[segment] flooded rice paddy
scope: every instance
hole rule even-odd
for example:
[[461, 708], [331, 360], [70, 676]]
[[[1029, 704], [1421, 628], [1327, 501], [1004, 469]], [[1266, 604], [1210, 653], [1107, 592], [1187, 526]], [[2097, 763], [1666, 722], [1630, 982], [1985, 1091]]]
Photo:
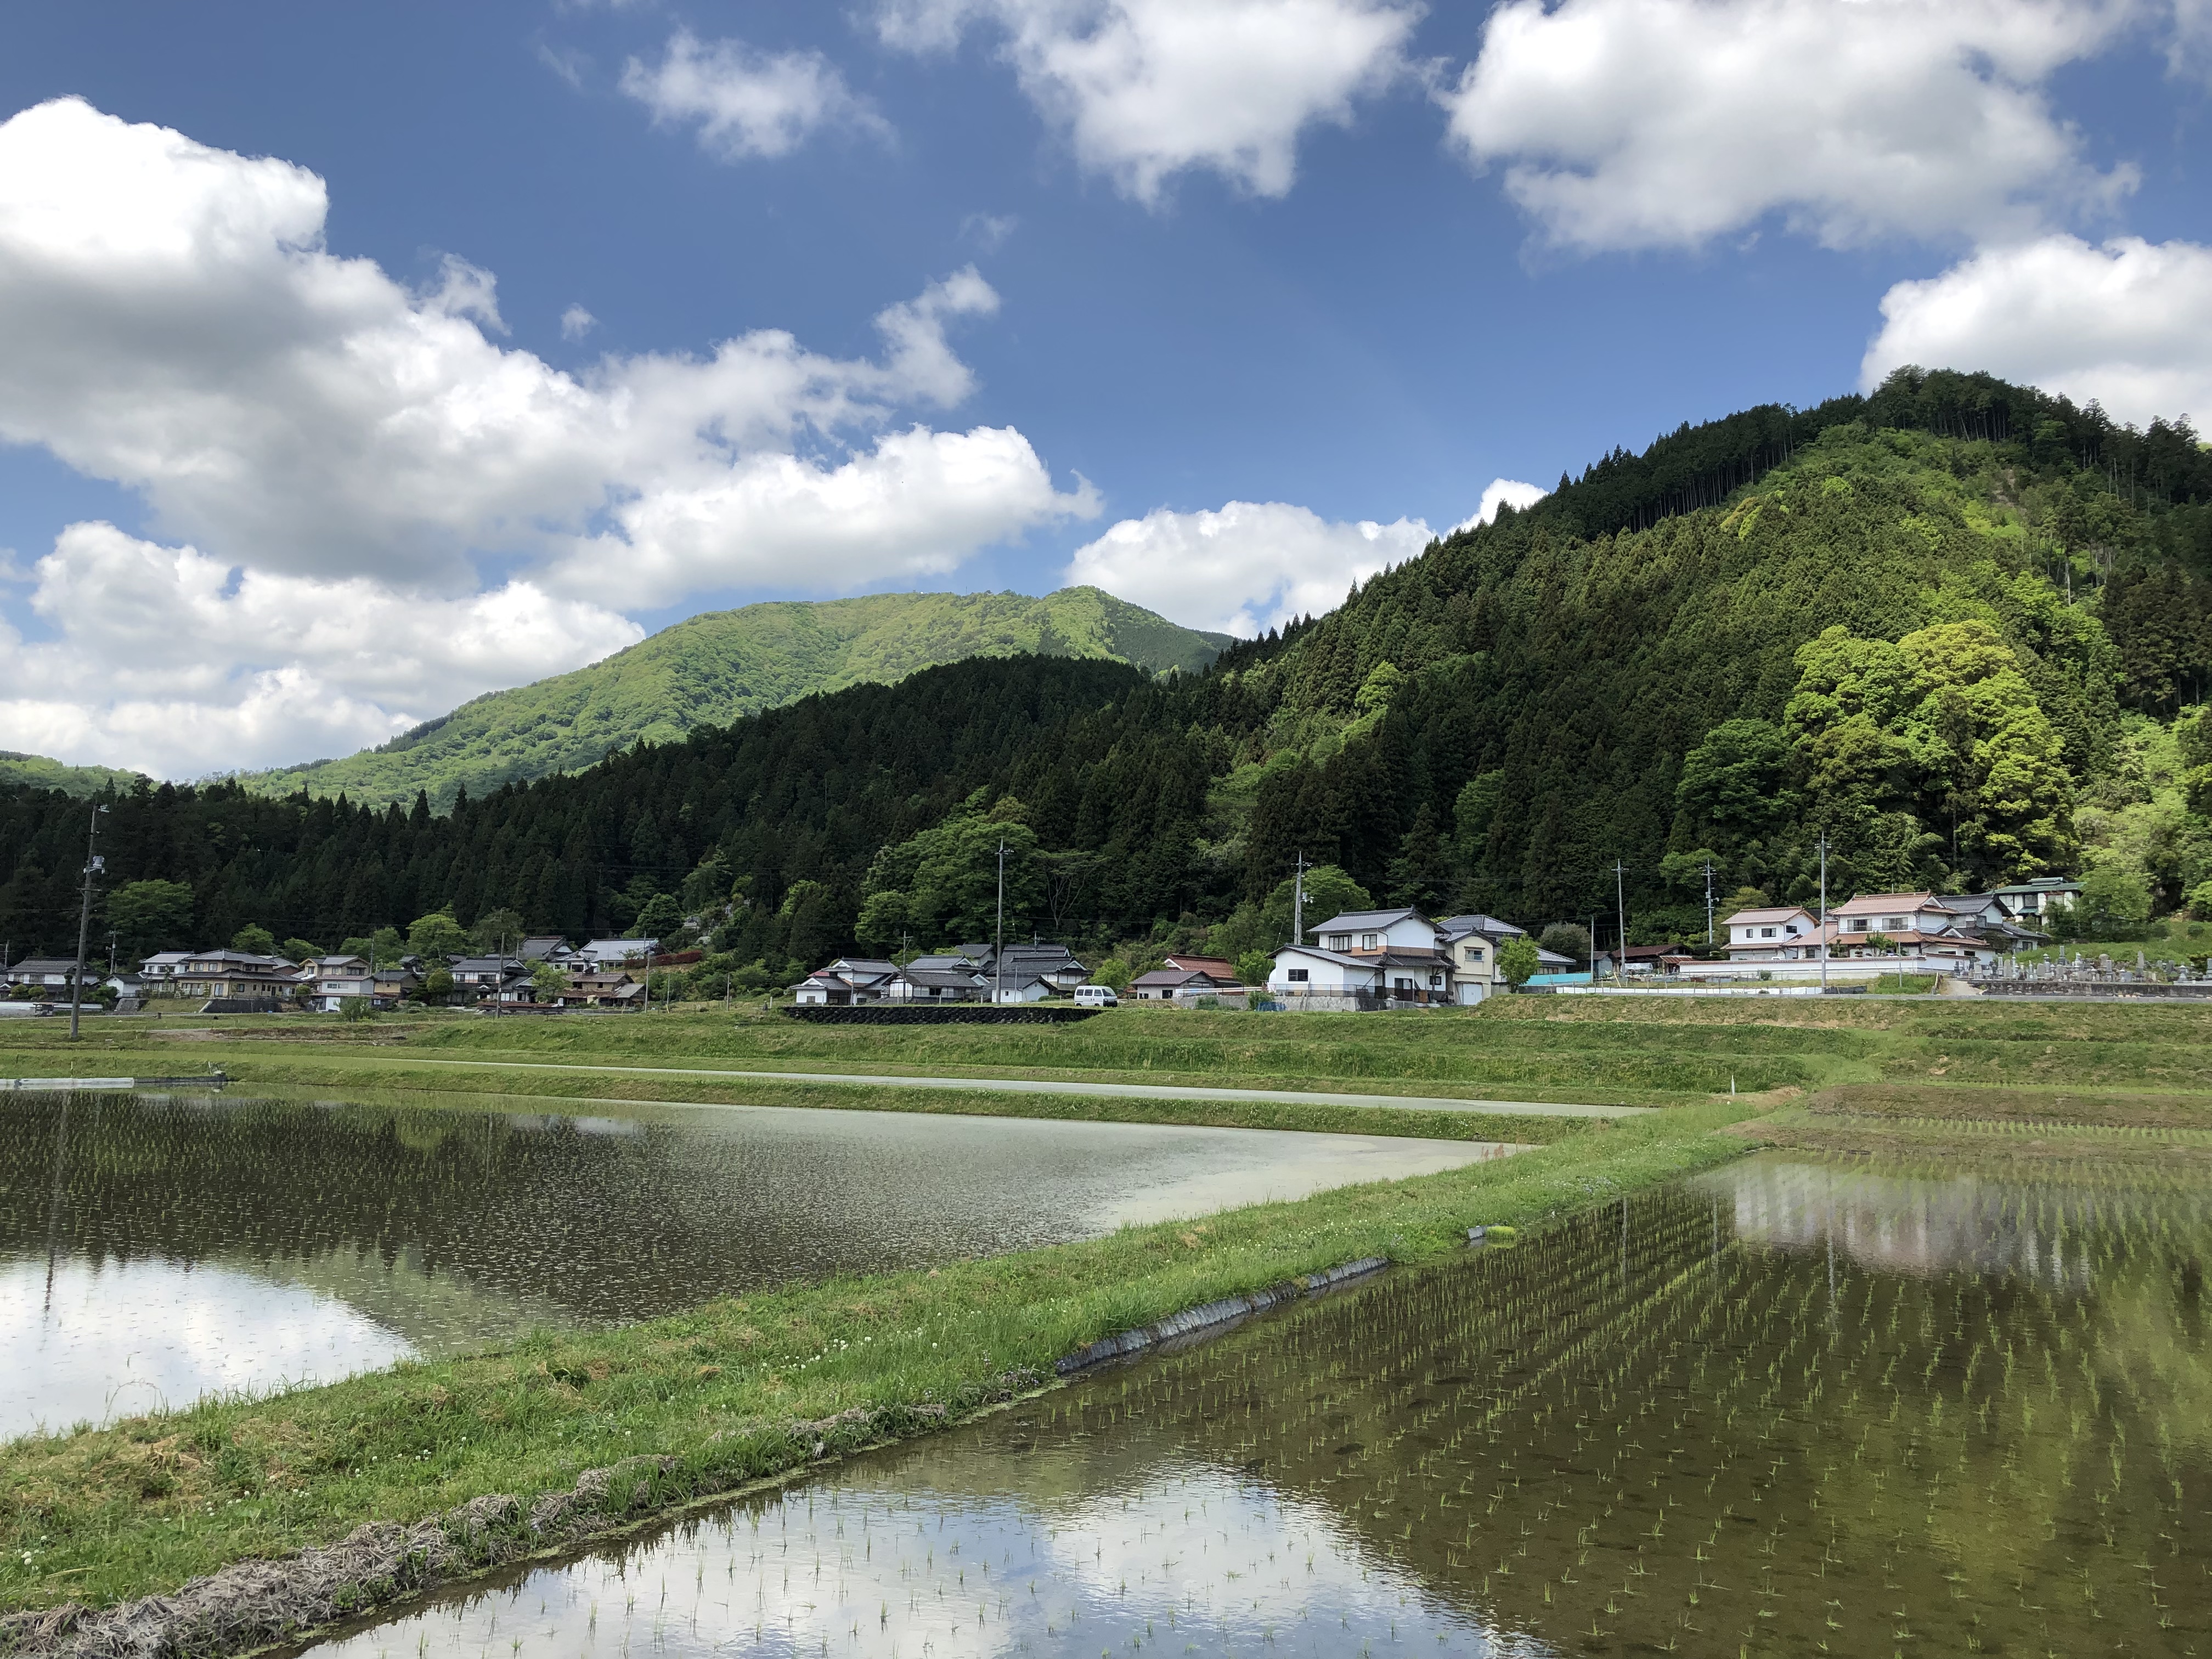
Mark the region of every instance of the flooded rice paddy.
[[2180, 1655], [2212, 1652], [2212, 1371], [2203, 1275], [2212, 1259], [2212, 1191], [2200, 1182], [2075, 1169], [2018, 1176], [1767, 1156], [1534, 1237], [1262, 1318], [1209, 1345], [1085, 1380], [937, 1440], [876, 1454], [605, 1551], [511, 1576], [313, 1648], [313, 1659], [589, 1659], [730, 1652], [781, 1656], [1223, 1655]]
[[634, 1321], [796, 1276], [875, 1270], [1044, 1244], [1347, 1182], [1433, 1171], [1508, 1150], [1484, 1144], [1218, 1129], [788, 1109], [599, 1106], [599, 1116], [459, 1105], [429, 1110], [338, 1103], [178, 1097], [0, 1102], [0, 1437], [190, 1402], [204, 1393], [328, 1379], [398, 1359], [497, 1343], [532, 1328]]

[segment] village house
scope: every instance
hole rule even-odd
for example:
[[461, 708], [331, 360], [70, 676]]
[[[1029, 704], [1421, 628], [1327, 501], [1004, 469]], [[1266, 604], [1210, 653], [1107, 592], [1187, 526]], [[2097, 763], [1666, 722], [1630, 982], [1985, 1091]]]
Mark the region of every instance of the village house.
[[[26, 987], [66, 991], [76, 965], [73, 958], [33, 958], [20, 962], [4, 970], [5, 982], [11, 987]], [[94, 982], [97, 973], [92, 963], [88, 963], [85, 970], [87, 985]]]
[[149, 994], [160, 994], [171, 988], [170, 985], [185, 963], [191, 959], [194, 953], [185, 951], [171, 951], [155, 953], [142, 960], [138, 972], [148, 985]]
[[2078, 900], [2082, 890], [2081, 882], [2068, 878], [2039, 878], [2028, 882], [1996, 888], [1987, 896], [2002, 907], [2007, 921], [2036, 927], [2046, 921], [2053, 907], [2069, 907]]
[[[1248, 989], [1236, 976], [1233, 968], [1224, 973], [1194, 967], [1170, 965], [1137, 976], [1131, 983], [1127, 994], [1133, 1000], [1191, 1002], [1202, 996], [1244, 998]], [[1187, 963], [1203, 959], [1184, 958]]]
[[526, 969], [520, 958], [493, 956], [469, 956], [453, 958], [449, 969], [456, 988], [477, 997], [492, 994]]
[[292, 1000], [302, 988], [303, 980], [295, 966], [285, 959], [228, 950], [193, 952], [180, 966], [171, 981], [179, 995], [209, 1001], [234, 1002], [252, 1006], [209, 1012], [251, 1012]]
[[[1044, 994], [1069, 995], [1089, 979], [1090, 969], [1063, 945], [1032, 941], [1030, 945], [1007, 945], [1002, 952], [982, 948], [974, 957], [981, 970], [996, 981], [1002, 975], [1009, 1002], [1015, 1000], [1011, 994], [1016, 986], [1041, 985]], [[1037, 1000], [1040, 996], [1025, 992], [1020, 1000]]]
[[1441, 947], [1449, 957], [1455, 1002], [1465, 1006], [1478, 1004], [1506, 983], [1497, 965], [1498, 951], [1513, 939], [1527, 937], [1525, 930], [1492, 916], [1479, 913], [1447, 918], [1437, 925]]
[[902, 1002], [988, 1001], [991, 986], [974, 958], [957, 952], [915, 957], [899, 973], [889, 991], [889, 1000]]
[[304, 980], [301, 993], [308, 1008], [326, 1012], [338, 1012], [348, 999], [374, 999], [377, 983], [372, 964], [364, 957], [349, 955], [332, 955], [310, 958], [300, 966]]
[[1816, 958], [1822, 928], [1815, 915], [1800, 905], [1747, 908], [1727, 917], [1729, 961], [1766, 963]]
[[[1297, 1006], [1313, 1008], [1368, 1008], [1394, 1002], [1423, 1006], [1453, 1002], [1455, 963], [1442, 929], [1416, 909], [1407, 907], [1393, 909], [1346, 912], [1317, 926], [1318, 945], [1291, 945], [1277, 950], [1267, 983], [1268, 994]], [[1486, 940], [1478, 946], [1486, 964], [1494, 957], [1495, 946]]]
[[593, 969], [617, 968], [628, 963], [644, 963], [659, 951], [660, 940], [643, 937], [592, 939], [573, 953]]
[[888, 961], [859, 958], [841, 958], [816, 971], [795, 988], [794, 1000], [801, 1006], [858, 1006], [890, 1000], [890, 987], [899, 973], [896, 964]]

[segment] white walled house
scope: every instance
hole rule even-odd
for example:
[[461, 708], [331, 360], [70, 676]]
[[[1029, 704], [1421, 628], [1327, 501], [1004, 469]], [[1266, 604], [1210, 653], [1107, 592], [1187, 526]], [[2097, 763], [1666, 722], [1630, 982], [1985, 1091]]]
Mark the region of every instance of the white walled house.
[[1726, 918], [1729, 961], [1766, 962], [1817, 959], [1820, 925], [1813, 914], [1799, 905], [1750, 908], [1739, 911]]
[[1297, 1006], [1320, 1010], [1353, 1009], [1370, 1005], [1378, 992], [1380, 969], [1374, 962], [1312, 946], [1290, 945], [1277, 949], [1267, 985], [1269, 995]]

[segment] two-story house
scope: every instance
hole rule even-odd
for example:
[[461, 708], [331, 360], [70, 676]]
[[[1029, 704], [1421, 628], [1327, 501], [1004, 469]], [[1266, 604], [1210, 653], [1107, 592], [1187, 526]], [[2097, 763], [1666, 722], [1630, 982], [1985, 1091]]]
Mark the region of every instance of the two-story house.
[[1775, 962], [1817, 958], [1821, 926], [1813, 914], [1799, 905], [1750, 908], [1736, 912], [1727, 918], [1729, 960], [1741, 962]]
[[1440, 947], [1450, 960], [1454, 1000], [1463, 1006], [1476, 1005], [1507, 984], [1497, 964], [1498, 951], [1513, 939], [1527, 937], [1525, 930], [1492, 916], [1479, 913], [1447, 918], [1437, 925]]
[[1292, 945], [1278, 949], [1267, 984], [1270, 994], [1298, 1004], [1346, 1007], [1381, 1006], [1387, 1002], [1422, 1005], [1452, 1002], [1454, 964], [1437, 924], [1413, 908], [1346, 912], [1313, 928], [1320, 942], [1316, 945]]
[[348, 999], [372, 999], [376, 995], [376, 975], [368, 959], [351, 955], [331, 955], [310, 958], [301, 966], [307, 977], [301, 994], [309, 1008], [325, 1012], [338, 1012]]
[[1978, 960], [1993, 960], [1999, 952], [1941, 897], [1930, 892], [1864, 894], [1832, 908], [1832, 957], [1853, 959], [1887, 955], [1920, 959], [1942, 972]]

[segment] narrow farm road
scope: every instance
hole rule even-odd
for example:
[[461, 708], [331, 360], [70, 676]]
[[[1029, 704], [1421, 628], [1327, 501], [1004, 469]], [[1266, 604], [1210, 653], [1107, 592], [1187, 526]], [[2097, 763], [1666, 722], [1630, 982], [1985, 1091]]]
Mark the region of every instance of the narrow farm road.
[[1174, 1100], [1261, 1103], [1488, 1113], [1544, 1117], [1624, 1118], [1663, 1109], [1615, 1104], [1504, 1101], [1368, 1094], [1042, 1079], [859, 1074], [829, 1072], [781, 1072], [474, 1059], [440, 1059], [410, 1054], [408, 1066], [437, 1065], [479, 1069], [509, 1069], [632, 1075], [657, 1075], [883, 1087]]

